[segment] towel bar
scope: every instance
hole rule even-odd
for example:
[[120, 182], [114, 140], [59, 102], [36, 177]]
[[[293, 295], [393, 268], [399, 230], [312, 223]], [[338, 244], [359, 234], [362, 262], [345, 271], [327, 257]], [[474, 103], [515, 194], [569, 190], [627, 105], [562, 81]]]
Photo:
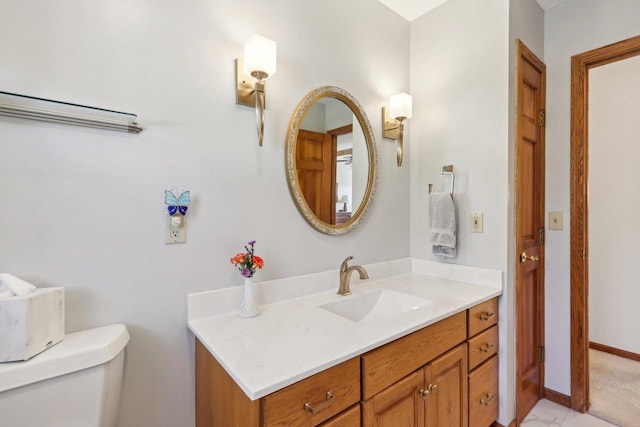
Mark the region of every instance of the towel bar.
[[[454, 186], [455, 176], [453, 172], [453, 165], [446, 165], [444, 166], [443, 166], [441, 171], [441, 175], [450, 175], [451, 179], [450, 194], [453, 195], [454, 191]], [[429, 195], [432, 191], [432, 188], [433, 184], [428, 184], [428, 189]]]

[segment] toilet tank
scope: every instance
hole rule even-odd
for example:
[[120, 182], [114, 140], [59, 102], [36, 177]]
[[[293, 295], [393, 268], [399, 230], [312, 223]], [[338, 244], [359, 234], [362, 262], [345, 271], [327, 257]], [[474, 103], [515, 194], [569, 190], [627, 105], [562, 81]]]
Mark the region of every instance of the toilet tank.
[[27, 361], [2, 363], [0, 367], [0, 426], [5, 427], [30, 427], [35, 426], [58, 427], [115, 427], [117, 423], [124, 364], [124, 349], [129, 339], [129, 335], [125, 325], [116, 324], [77, 332], [65, 335], [64, 341]]

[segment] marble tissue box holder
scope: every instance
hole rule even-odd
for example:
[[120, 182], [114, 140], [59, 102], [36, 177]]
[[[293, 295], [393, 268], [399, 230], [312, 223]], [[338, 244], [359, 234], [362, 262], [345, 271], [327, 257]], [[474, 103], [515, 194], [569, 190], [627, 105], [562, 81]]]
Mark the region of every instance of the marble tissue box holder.
[[0, 362], [21, 361], [26, 360], [62, 341], [65, 333], [64, 321], [65, 317], [64, 300], [64, 287], [54, 287], [52, 288], [40, 288], [27, 295], [0, 299], [0, 358]]

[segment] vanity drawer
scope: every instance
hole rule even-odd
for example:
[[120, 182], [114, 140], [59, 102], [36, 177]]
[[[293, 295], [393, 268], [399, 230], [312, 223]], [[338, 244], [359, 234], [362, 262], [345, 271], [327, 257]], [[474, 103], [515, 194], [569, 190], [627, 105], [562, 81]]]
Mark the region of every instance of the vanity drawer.
[[498, 356], [493, 357], [469, 374], [469, 427], [489, 427], [498, 417]]
[[263, 398], [264, 425], [269, 427], [276, 426], [315, 426], [335, 415], [359, 401], [360, 397], [360, 361], [357, 357], [300, 381]]
[[498, 326], [494, 324], [494, 326], [483, 332], [468, 340], [469, 345], [468, 348], [469, 356], [468, 354], [469, 367], [470, 371], [492, 356], [497, 353], [498, 347]]
[[376, 394], [417, 369], [421, 367], [466, 339], [466, 312], [461, 312], [383, 346], [362, 356], [362, 374], [363, 400], [367, 400]]
[[494, 297], [494, 299], [481, 303], [473, 307], [468, 310], [468, 336], [471, 337], [497, 323], [498, 303], [498, 299]]

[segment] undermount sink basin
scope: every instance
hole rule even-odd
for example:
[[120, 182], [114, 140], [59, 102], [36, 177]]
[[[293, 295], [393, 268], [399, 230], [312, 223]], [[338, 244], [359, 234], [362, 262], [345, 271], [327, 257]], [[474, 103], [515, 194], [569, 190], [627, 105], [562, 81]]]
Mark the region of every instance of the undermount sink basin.
[[344, 297], [344, 299], [321, 305], [319, 307], [347, 319], [357, 322], [367, 322], [390, 318], [434, 303], [430, 300], [386, 289], [378, 290], [359, 295], [352, 295]]

